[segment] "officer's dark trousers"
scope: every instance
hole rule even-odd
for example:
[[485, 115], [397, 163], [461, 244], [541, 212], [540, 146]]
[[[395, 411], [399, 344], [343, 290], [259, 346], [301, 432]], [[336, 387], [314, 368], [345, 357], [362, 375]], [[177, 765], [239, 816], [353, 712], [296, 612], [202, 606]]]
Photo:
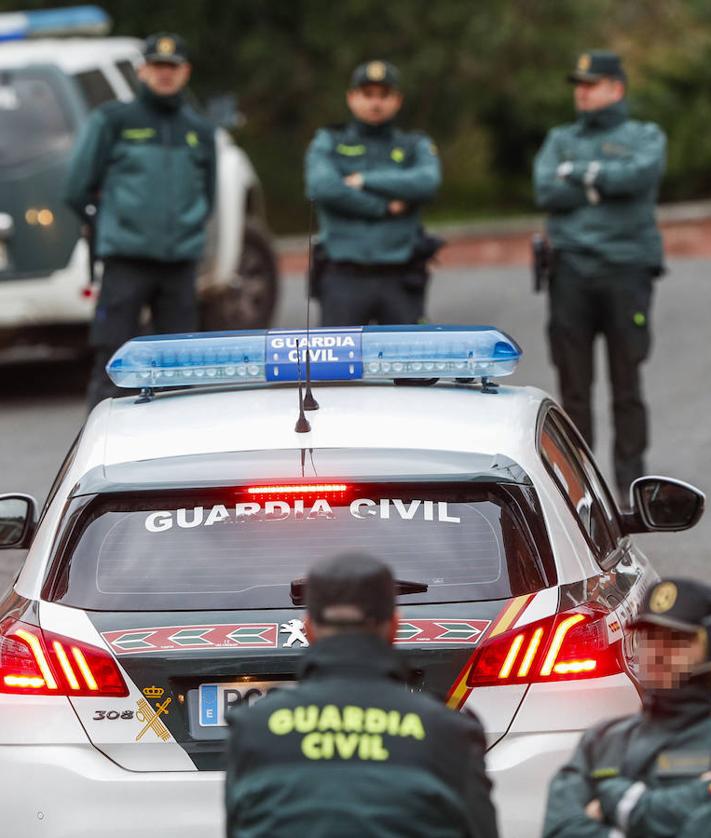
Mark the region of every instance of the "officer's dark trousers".
[[606, 341], [608, 369], [611, 383], [614, 426], [614, 465], [617, 484], [624, 498], [630, 482], [645, 473], [644, 457], [648, 436], [646, 408], [642, 396], [639, 364], [647, 358], [650, 348], [649, 318], [653, 281], [649, 268], [626, 266], [602, 276], [583, 277], [560, 261], [551, 284], [549, 334], [552, 359], [557, 369], [563, 405], [589, 445], [593, 445], [593, 420], [591, 404], [591, 388], [594, 376], [593, 345], [596, 334], [602, 334]]
[[427, 280], [426, 268], [408, 265], [383, 267], [354, 265], [343, 263], [327, 263], [323, 273], [321, 291], [321, 325], [332, 327], [366, 325], [373, 322], [381, 324], [412, 324], [421, 321], [424, 315], [425, 291]]
[[155, 333], [187, 332], [196, 330], [198, 321], [195, 290], [196, 266], [195, 261], [163, 262], [143, 259], [107, 258], [104, 262], [104, 270], [99, 298], [90, 332], [90, 344], [96, 351], [87, 394], [88, 409], [92, 408], [105, 398], [121, 394], [106, 375], [105, 367], [112, 355], [124, 342], [141, 333], [141, 314], [146, 306], [150, 309], [152, 323], [151, 331]]

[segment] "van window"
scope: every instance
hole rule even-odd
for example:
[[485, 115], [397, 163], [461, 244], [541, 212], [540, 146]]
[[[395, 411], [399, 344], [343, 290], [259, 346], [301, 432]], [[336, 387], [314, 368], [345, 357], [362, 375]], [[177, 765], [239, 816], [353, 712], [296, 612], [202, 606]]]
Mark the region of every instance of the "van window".
[[117, 98], [115, 93], [109, 82], [101, 70], [92, 70], [76, 74], [75, 77], [83, 94], [88, 107], [92, 110], [102, 104]]
[[62, 93], [52, 75], [39, 69], [27, 69], [0, 73], [0, 166], [16, 166], [50, 153], [71, 149], [73, 132], [67, 112], [64, 107]]
[[117, 68], [122, 76], [134, 93], [136, 93], [140, 86], [140, 81], [133, 65], [129, 60], [125, 60], [117, 62]]

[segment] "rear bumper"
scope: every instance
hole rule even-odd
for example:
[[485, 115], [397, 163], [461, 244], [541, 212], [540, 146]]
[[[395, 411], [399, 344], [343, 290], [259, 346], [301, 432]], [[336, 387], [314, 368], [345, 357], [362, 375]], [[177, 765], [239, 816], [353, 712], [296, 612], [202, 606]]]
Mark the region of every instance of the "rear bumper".
[[[45, 746], [0, 746], [0, 808], [3, 824], [24, 838], [126, 838], [154, 838], [158, 835], [169, 835], [173, 838], [221, 838], [224, 834], [223, 790], [224, 776], [223, 772], [133, 772], [122, 769], [88, 744]], [[487, 770], [494, 784], [494, 798], [497, 808], [501, 838], [536, 838], [540, 837], [550, 776], [570, 757], [582, 731], [507, 736], [487, 754]]]
[[154, 838], [165, 835], [175, 838], [224, 838], [223, 797], [223, 772], [131, 772], [119, 767], [88, 744], [52, 746], [0, 746], [0, 809], [3, 825], [8, 832], [30, 838], [130, 838]]
[[[168, 834], [172, 838], [222, 838], [224, 834], [223, 772], [186, 770], [133, 772], [120, 767], [85, 740], [86, 733], [66, 700], [32, 697], [31, 703], [21, 697], [3, 697], [0, 708], [0, 742], [17, 742], [0, 746], [0, 815], [3, 825], [24, 838], [85, 838], [152, 838]], [[532, 686], [508, 731], [487, 753], [487, 770], [492, 780], [501, 838], [540, 838], [549, 782], [555, 772], [570, 758], [584, 728], [606, 718], [638, 711], [638, 696], [630, 680], [623, 674], [584, 682]], [[486, 718], [486, 708], [480, 697], [479, 713]], [[35, 744], [22, 744], [33, 735]], [[57, 744], [43, 744], [51, 737]], [[494, 699], [499, 687], [491, 690]]]
[[82, 291], [88, 283], [88, 259], [86, 242], [81, 238], [77, 243], [68, 264], [63, 268], [43, 277], [0, 281], [0, 330], [12, 330], [35, 326], [88, 322], [93, 315], [94, 299], [83, 296]]
[[[157, 835], [169, 835], [173, 838], [221, 838], [224, 834], [223, 792], [224, 776], [223, 772], [133, 772], [122, 769], [88, 744], [49, 746], [0, 746], [0, 767], [4, 779], [0, 787], [0, 809], [4, 826], [25, 838], [126, 838], [153, 838]], [[487, 768], [494, 785], [494, 798], [497, 806], [500, 835], [504, 838], [532, 838], [540, 836], [549, 778], [555, 769], [568, 759], [580, 736], [579, 732], [554, 733], [505, 737], [487, 755]]]

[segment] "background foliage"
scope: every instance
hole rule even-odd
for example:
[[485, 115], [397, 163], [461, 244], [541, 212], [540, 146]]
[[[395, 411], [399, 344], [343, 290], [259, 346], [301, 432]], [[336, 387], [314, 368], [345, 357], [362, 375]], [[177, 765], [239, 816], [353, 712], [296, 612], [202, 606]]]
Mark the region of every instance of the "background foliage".
[[[235, 91], [247, 120], [237, 136], [256, 165], [265, 187], [272, 226], [279, 232], [303, 231], [306, 221], [302, 181], [303, 152], [317, 125], [345, 119], [343, 93], [352, 68], [361, 61], [384, 56], [401, 67], [407, 97], [401, 123], [431, 133], [442, 153], [446, 184], [430, 215], [434, 218], [486, 217], [531, 211], [530, 163], [549, 126], [572, 119], [571, 91], [563, 79], [579, 52], [594, 47], [616, 48], [624, 56], [630, 77], [633, 114], [659, 122], [669, 134], [669, 163], [663, 191], [664, 200], [699, 198], [711, 193], [711, 3], [704, 0], [389, 0], [106, 0], [100, 4], [113, 16], [115, 34], [144, 36], [160, 29], [180, 32], [188, 39], [194, 55], [194, 88], [200, 96]], [[24, 0], [22, 8], [45, 8], [80, 3]], [[17, 9], [16, 3], [0, 0], [0, 11]]]

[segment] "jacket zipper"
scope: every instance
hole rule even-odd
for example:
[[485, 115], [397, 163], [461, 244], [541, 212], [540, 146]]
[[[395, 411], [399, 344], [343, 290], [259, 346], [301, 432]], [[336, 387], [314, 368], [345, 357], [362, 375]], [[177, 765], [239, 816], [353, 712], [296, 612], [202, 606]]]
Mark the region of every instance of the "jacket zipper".
[[166, 229], [164, 260], [170, 261], [171, 239], [171, 231], [174, 231], [174, 209], [172, 197], [171, 164], [170, 152], [171, 142], [171, 117], [167, 115], [163, 117], [162, 133], [163, 137], [164, 163], [165, 176], [164, 181], [167, 194]]

